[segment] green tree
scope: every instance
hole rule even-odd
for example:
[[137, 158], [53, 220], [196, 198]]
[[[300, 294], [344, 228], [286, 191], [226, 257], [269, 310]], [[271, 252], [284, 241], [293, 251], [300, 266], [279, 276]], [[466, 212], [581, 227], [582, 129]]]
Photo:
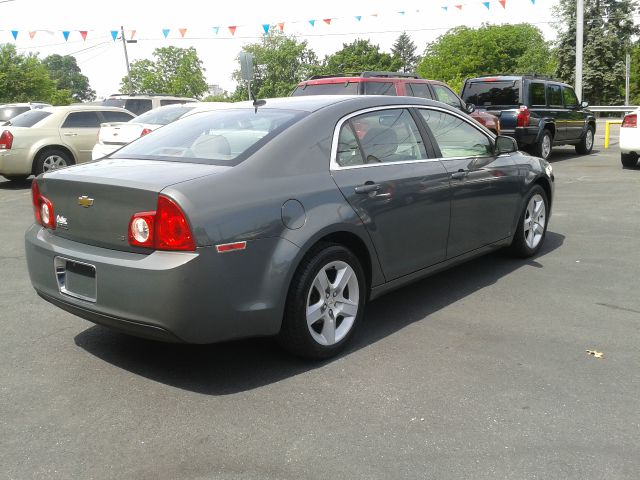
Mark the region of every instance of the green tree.
[[[639, 29], [634, 23], [633, 14], [639, 9], [636, 0], [584, 0], [583, 81], [583, 99], [595, 105], [622, 103], [624, 96], [625, 72], [625, 54], [631, 50], [631, 37], [640, 33]], [[554, 26], [558, 31], [556, 44], [557, 68], [556, 74], [564, 81], [571, 84], [575, 83], [576, 13], [576, 0], [561, 0], [554, 10], [554, 15], [561, 20]], [[636, 88], [640, 80], [637, 76], [634, 81]]]
[[410, 36], [406, 32], [402, 32], [402, 34], [397, 38], [392, 47], [391, 50], [393, 57], [401, 61], [401, 70], [404, 72], [410, 72], [414, 71], [419, 60], [419, 56], [416, 55], [416, 47]]
[[208, 86], [204, 74], [204, 69], [195, 48], [180, 48], [171, 46], [155, 49], [153, 53], [154, 60], [144, 59], [132, 63], [129, 75], [122, 78], [120, 91], [145, 94], [164, 94], [199, 98], [207, 92]]
[[630, 104], [635, 105], [640, 104], [640, 42], [636, 42], [631, 51], [630, 80]]
[[47, 68], [43, 65], [36, 55], [32, 54], [25, 55], [18, 53], [14, 45], [10, 44], [0, 45], [0, 103], [38, 101], [49, 102], [56, 91], [56, 83], [49, 76]]
[[323, 71], [329, 74], [334, 74], [351, 72], [374, 71], [398, 71], [403, 65], [402, 60], [393, 56], [389, 53], [381, 52], [378, 45], [373, 45], [369, 40], [357, 39], [350, 44], [344, 44], [342, 49], [331, 55], [326, 56], [324, 62]]
[[57, 82], [57, 88], [69, 91], [75, 101], [81, 102], [86, 101], [93, 101], [95, 98], [95, 91], [90, 88], [89, 79], [82, 73], [80, 68], [77, 64], [76, 58], [68, 55], [64, 56], [55, 54], [44, 58], [43, 63], [49, 71], [49, 76]]
[[[314, 51], [309, 48], [307, 41], [299, 41], [276, 30], [272, 29], [259, 42], [244, 46], [242, 50], [254, 56], [254, 77], [251, 83], [253, 93], [258, 97], [264, 98], [288, 96], [299, 82], [307, 78], [318, 70], [318, 59]], [[238, 82], [238, 86], [233, 95], [233, 101], [246, 100], [248, 96], [246, 82], [241, 79], [240, 69], [233, 72], [233, 78]]]
[[460, 90], [465, 78], [488, 74], [509, 73], [527, 73], [550, 74], [554, 73], [555, 65], [551, 55], [550, 45], [545, 40], [540, 30], [531, 24], [517, 24], [493, 25], [485, 24], [476, 29], [463, 26], [453, 28], [433, 42], [427, 45], [424, 56], [417, 68], [417, 72], [426, 78], [444, 81], [455, 89]]

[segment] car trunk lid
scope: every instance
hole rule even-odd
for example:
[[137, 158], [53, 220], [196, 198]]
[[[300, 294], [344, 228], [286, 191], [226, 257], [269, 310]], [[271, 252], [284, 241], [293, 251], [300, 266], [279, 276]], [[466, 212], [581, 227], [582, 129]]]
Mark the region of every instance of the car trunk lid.
[[163, 161], [141, 160], [108, 159], [48, 173], [38, 181], [41, 194], [51, 201], [53, 205], [56, 228], [50, 232], [57, 236], [83, 243], [123, 251], [144, 252], [148, 250], [130, 246], [128, 242], [128, 227], [132, 215], [139, 212], [156, 210], [158, 194], [166, 187], [204, 176], [221, 172], [230, 167]]
[[98, 137], [98, 142], [105, 145], [124, 145], [140, 137], [145, 130], [145, 129], [154, 130], [158, 126], [138, 123], [126, 122], [114, 122], [110, 123], [103, 123], [101, 126]]

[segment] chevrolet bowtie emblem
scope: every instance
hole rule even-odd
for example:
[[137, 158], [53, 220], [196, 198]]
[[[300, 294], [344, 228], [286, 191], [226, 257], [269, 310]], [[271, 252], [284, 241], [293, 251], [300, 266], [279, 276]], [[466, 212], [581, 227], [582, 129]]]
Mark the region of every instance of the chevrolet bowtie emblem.
[[79, 197], [78, 198], [78, 204], [83, 207], [87, 208], [93, 205], [94, 201], [94, 199], [87, 197], [89, 196], [84, 195]]

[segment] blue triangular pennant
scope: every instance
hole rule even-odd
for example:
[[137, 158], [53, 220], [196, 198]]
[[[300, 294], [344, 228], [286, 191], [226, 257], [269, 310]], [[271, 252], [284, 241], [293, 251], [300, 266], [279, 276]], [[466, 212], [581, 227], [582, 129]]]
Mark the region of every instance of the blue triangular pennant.
[[219, 28], [221, 27], [213, 27], [214, 32], [217, 36], [219, 32]]
[[404, 16], [405, 15], [405, 11], [400, 11], [398, 12], [399, 14]]
[[531, 0], [531, 3], [535, 5], [535, 0]]
[[309, 20], [310, 25], [313, 27], [315, 26], [315, 20]]
[[62, 32], [65, 39], [65, 41], [67, 41], [69, 37], [70, 31], [64, 31]]
[[442, 7], [441, 7], [444, 11], [448, 11], [448, 6], [444, 6]]
[[265, 34], [268, 34], [270, 28], [270, 24], [263, 24], [262, 27], [264, 31]]
[[118, 35], [118, 31], [116, 30], [112, 30], [111, 33], [111, 35], [114, 41], [116, 41]]
[[167, 38], [170, 32], [170, 29], [162, 29], [162, 33], [163, 33], [165, 39]]
[[[482, 2], [484, 6], [488, 9], [490, 9], [490, 2]], [[536, 0], [531, 0], [534, 1]]]
[[17, 38], [19, 31], [15, 30], [12, 30], [11, 33], [15, 41], [16, 39], [17, 41]]
[[360, 22], [362, 18], [362, 16], [355, 16], [355, 18], [358, 19], [356, 20]]

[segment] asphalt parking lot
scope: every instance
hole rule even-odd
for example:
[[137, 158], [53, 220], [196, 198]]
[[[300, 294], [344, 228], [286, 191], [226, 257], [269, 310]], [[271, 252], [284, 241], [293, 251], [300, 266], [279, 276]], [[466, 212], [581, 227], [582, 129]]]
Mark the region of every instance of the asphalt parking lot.
[[[346, 354], [326, 363], [307, 363], [286, 355], [269, 338], [205, 346], [172, 345], [132, 338], [93, 325], [49, 305], [36, 296], [29, 283], [23, 249], [23, 233], [32, 222], [29, 181], [15, 186], [0, 179], [0, 426], [0, 478], [27, 479], [637, 479], [640, 466], [640, 250], [636, 241], [640, 232], [640, 169], [621, 169], [615, 136], [608, 151], [604, 151], [601, 128], [593, 155], [577, 156], [572, 148], [557, 148], [551, 159], [556, 177], [556, 197], [545, 246], [537, 257], [523, 262], [495, 253], [397, 291], [371, 303], [354, 343]], [[603, 360], [587, 355], [586, 349], [605, 353]]]

